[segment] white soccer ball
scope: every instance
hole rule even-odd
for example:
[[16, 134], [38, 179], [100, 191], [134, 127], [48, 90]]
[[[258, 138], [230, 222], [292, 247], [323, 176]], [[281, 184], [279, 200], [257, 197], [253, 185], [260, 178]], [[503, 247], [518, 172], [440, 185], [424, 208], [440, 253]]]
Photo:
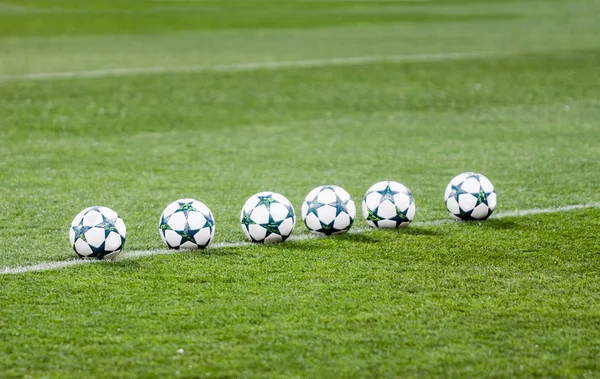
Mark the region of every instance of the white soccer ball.
[[215, 222], [214, 217], [209, 208], [203, 203], [197, 200], [191, 199], [179, 199], [166, 207], [161, 216], [159, 223], [159, 232], [162, 240], [169, 248], [176, 249], [204, 249], [210, 244], [215, 232]]
[[100, 206], [88, 207], [82, 211], [73, 219], [69, 232], [69, 238], [72, 246], [79, 257], [87, 258], [108, 259], [113, 259], [119, 255], [123, 247], [126, 240], [126, 227], [123, 221], [117, 213], [109, 208]]
[[488, 178], [480, 174], [471, 172], [467, 172], [459, 175], [453, 178], [446, 188], [444, 195], [445, 204], [451, 215], [455, 218], [463, 220], [485, 220], [491, 215], [496, 206], [496, 193], [493, 185]]
[[290, 201], [282, 195], [274, 192], [260, 192], [250, 197], [243, 206], [240, 217], [241, 227], [247, 238], [253, 242], [264, 243], [283, 242], [291, 235], [295, 225], [296, 219], [294, 209]]
[[350, 229], [356, 216], [356, 210], [355, 205], [348, 192], [339, 186], [331, 185], [317, 187], [308, 193], [302, 205], [302, 218], [308, 229], [314, 232], [328, 235], [345, 233]]
[[404, 185], [394, 181], [383, 181], [375, 184], [367, 190], [362, 202], [362, 214], [369, 226], [375, 228], [388, 229], [405, 227], [413, 220], [416, 211], [416, 207], [414, 199], [410, 191]]

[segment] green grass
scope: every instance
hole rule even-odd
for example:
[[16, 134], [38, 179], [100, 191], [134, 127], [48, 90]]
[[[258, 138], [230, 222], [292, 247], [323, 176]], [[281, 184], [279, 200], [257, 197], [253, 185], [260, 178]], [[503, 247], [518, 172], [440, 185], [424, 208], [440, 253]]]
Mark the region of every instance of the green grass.
[[[341, 184], [358, 203], [369, 186], [387, 178], [405, 183], [416, 197], [418, 221], [448, 219], [441, 195], [449, 179], [463, 171], [481, 171], [497, 185], [498, 212], [600, 202], [600, 85], [599, 2], [371, 1], [94, 2], [56, 1], [4, 1], [0, 6], [0, 208], [0, 268], [72, 259], [67, 233], [71, 218], [88, 205], [107, 205], [120, 213], [129, 228], [125, 253], [163, 248], [156, 226], [163, 207], [179, 197], [195, 197], [209, 205], [217, 220], [216, 242], [243, 241], [237, 216], [246, 197], [265, 189], [287, 195], [299, 212], [302, 199], [316, 185]], [[248, 246], [157, 256], [18, 275], [0, 275], [0, 376], [66, 377], [103, 376], [149, 377], [164, 376], [276, 377], [539, 376], [600, 376], [600, 280], [599, 209], [588, 210], [426, 227], [414, 225], [401, 232], [370, 231], [334, 238], [289, 241], [275, 246]], [[65, 80], [24, 80], [10, 75], [135, 67], [209, 66], [251, 62], [474, 51], [497, 53], [483, 58], [231, 72], [176, 73]], [[294, 234], [308, 233], [300, 221]], [[367, 227], [359, 215], [355, 228]]]
[[55, 2], [10, 2], [0, 9], [0, 35], [6, 36], [39, 35], [63, 35], [177, 32], [191, 30], [246, 29], [296, 28], [344, 25], [394, 23], [419, 23], [469, 21], [485, 18], [489, 21], [515, 18], [515, 13], [451, 13], [437, 12], [433, 3], [425, 3], [426, 7], [415, 6], [419, 3], [355, 1], [349, 2], [287, 1], [282, 2], [262, 1], [223, 1], [180, 2], [176, 1], [136, 2], [94, 1], [84, 3], [71, 1]]
[[5, 341], [0, 361], [5, 375], [96, 376], [197, 376], [355, 377], [360, 376], [596, 376], [600, 367], [600, 327], [597, 238], [600, 210], [588, 210], [566, 214], [499, 220], [478, 224], [455, 224], [442, 227], [414, 228], [398, 233], [373, 232], [337, 238], [285, 243], [279, 246], [211, 250], [201, 254], [181, 254], [0, 278], [3, 287], [0, 337]]

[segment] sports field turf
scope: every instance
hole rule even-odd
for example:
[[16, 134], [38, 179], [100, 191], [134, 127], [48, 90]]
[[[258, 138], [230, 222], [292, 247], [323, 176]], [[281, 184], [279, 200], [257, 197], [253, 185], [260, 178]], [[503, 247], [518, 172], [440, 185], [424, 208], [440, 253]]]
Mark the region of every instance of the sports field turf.
[[[391, 1], [150, 1], [0, 0], [0, 377], [532, 377], [600, 377], [600, 38], [600, 1], [469, 0]], [[299, 213], [303, 197], [318, 184], [337, 184], [348, 190], [358, 204], [369, 186], [385, 179], [400, 181], [413, 191], [418, 209], [414, 224], [402, 231], [372, 231], [359, 215], [350, 235], [312, 239], [299, 219], [292, 241], [268, 246], [244, 244], [238, 214], [247, 196], [267, 189], [287, 195]], [[32, 265], [55, 263], [60, 266], [75, 257], [66, 237], [71, 220], [82, 208], [102, 204], [118, 211], [129, 228], [125, 250], [117, 261], [30, 272]], [[215, 246], [204, 251], [165, 254], [156, 224], [167, 203], [186, 196], [204, 201], [216, 216]], [[498, 193], [498, 209], [489, 221], [476, 223], [451, 223], [441, 196], [450, 178], [465, 171], [479, 171], [491, 179]]]

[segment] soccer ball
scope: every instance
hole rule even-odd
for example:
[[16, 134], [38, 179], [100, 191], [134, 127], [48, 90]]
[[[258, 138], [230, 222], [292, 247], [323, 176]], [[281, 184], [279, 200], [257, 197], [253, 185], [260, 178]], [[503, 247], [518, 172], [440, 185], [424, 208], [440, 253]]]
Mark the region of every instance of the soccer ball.
[[355, 205], [349, 194], [343, 188], [333, 185], [319, 186], [308, 193], [302, 205], [302, 219], [309, 230], [327, 235], [346, 233], [351, 227], [354, 221], [356, 214], [356, 210]]
[[204, 249], [210, 244], [215, 232], [215, 221], [213, 215], [208, 207], [202, 202], [192, 199], [180, 199], [169, 204], [162, 213], [159, 223], [159, 233], [163, 241], [169, 248], [176, 249]]
[[264, 243], [283, 242], [291, 235], [295, 225], [296, 219], [294, 210], [290, 201], [282, 195], [274, 192], [260, 192], [250, 197], [243, 206], [240, 217], [241, 227], [246, 237], [253, 242]]
[[116, 212], [109, 208], [100, 206], [88, 207], [82, 211], [73, 219], [69, 232], [69, 238], [72, 246], [78, 256], [84, 258], [113, 259], [119, 255], [123, 247], [126, 240], [126, 228], [124, 222]]
[[496, 193], [494, 187], [488, 178], [480, 174], [471, 172], [467, 172], [459, 175], [453, 178], [446, 188], [444, 195], [446, 206], [451, 215], [457, 219], [466, 220], [485, 220], [491, 215], [496, 206]]
[[413, 220], [416, 211], [416, 207], [414, 199], [410, 191], [404, 185], [394, 181], [383, 181], [375, 184], [367, 190], [362, 202], [362, 214], [369, 226], [375, 228], [388, 229], [405, 227]]

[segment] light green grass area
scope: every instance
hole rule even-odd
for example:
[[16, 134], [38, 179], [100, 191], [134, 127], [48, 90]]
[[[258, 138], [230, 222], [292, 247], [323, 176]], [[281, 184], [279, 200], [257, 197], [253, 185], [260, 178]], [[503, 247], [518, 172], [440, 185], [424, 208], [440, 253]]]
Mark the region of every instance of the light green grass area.
[[[66, 237], [71, 219], [84, 207], [103, 204], [118, 211], [129, 227], [125, 252], [163, 248], [156, 224], [165, 205], [181, 197], [194, 197], [206, 203], [216, 216], [216, 242], [243, 241], [238, 216], [246, 197], [267, 189], [287, 195], [299, 213], [303, 197], [318, 184], [340, 184], [359, 204], [366, 189], [379, 180], [399, 180], [412, 190], [417, 204], [417, 222], [448, 219], [441, 196], [450, 178], [463, 171], [479, 171], [490, 178], [498, 191], [498, 212], [600, 202], [600, 30], [598, 1], [230, 1], [3, 1], [0, 11], [0, 269], [75, 258]], [[600, 376], [600, 210], [587, 210], [426, 227], [414, 225], [401, 232], [368, 231], [329, 239], [296, 240], [273, 246], [244, 246], [132, 259], [19, 275], [0, 275], [0, 377], [164, 376], [273, 377], [438, 377]], [[479, 57], [345, 65], [321, 64], [306, 68], [110, 76], [110, 69], [222, 65], [338, 58], [463, 52], [491, 53]], [[18, 75], [108, 69], [106, 77], [36, 80]], [[294, 234], [308, 234], [300, 220]], [[359, 215], [355, 228], [367, 227]]]

